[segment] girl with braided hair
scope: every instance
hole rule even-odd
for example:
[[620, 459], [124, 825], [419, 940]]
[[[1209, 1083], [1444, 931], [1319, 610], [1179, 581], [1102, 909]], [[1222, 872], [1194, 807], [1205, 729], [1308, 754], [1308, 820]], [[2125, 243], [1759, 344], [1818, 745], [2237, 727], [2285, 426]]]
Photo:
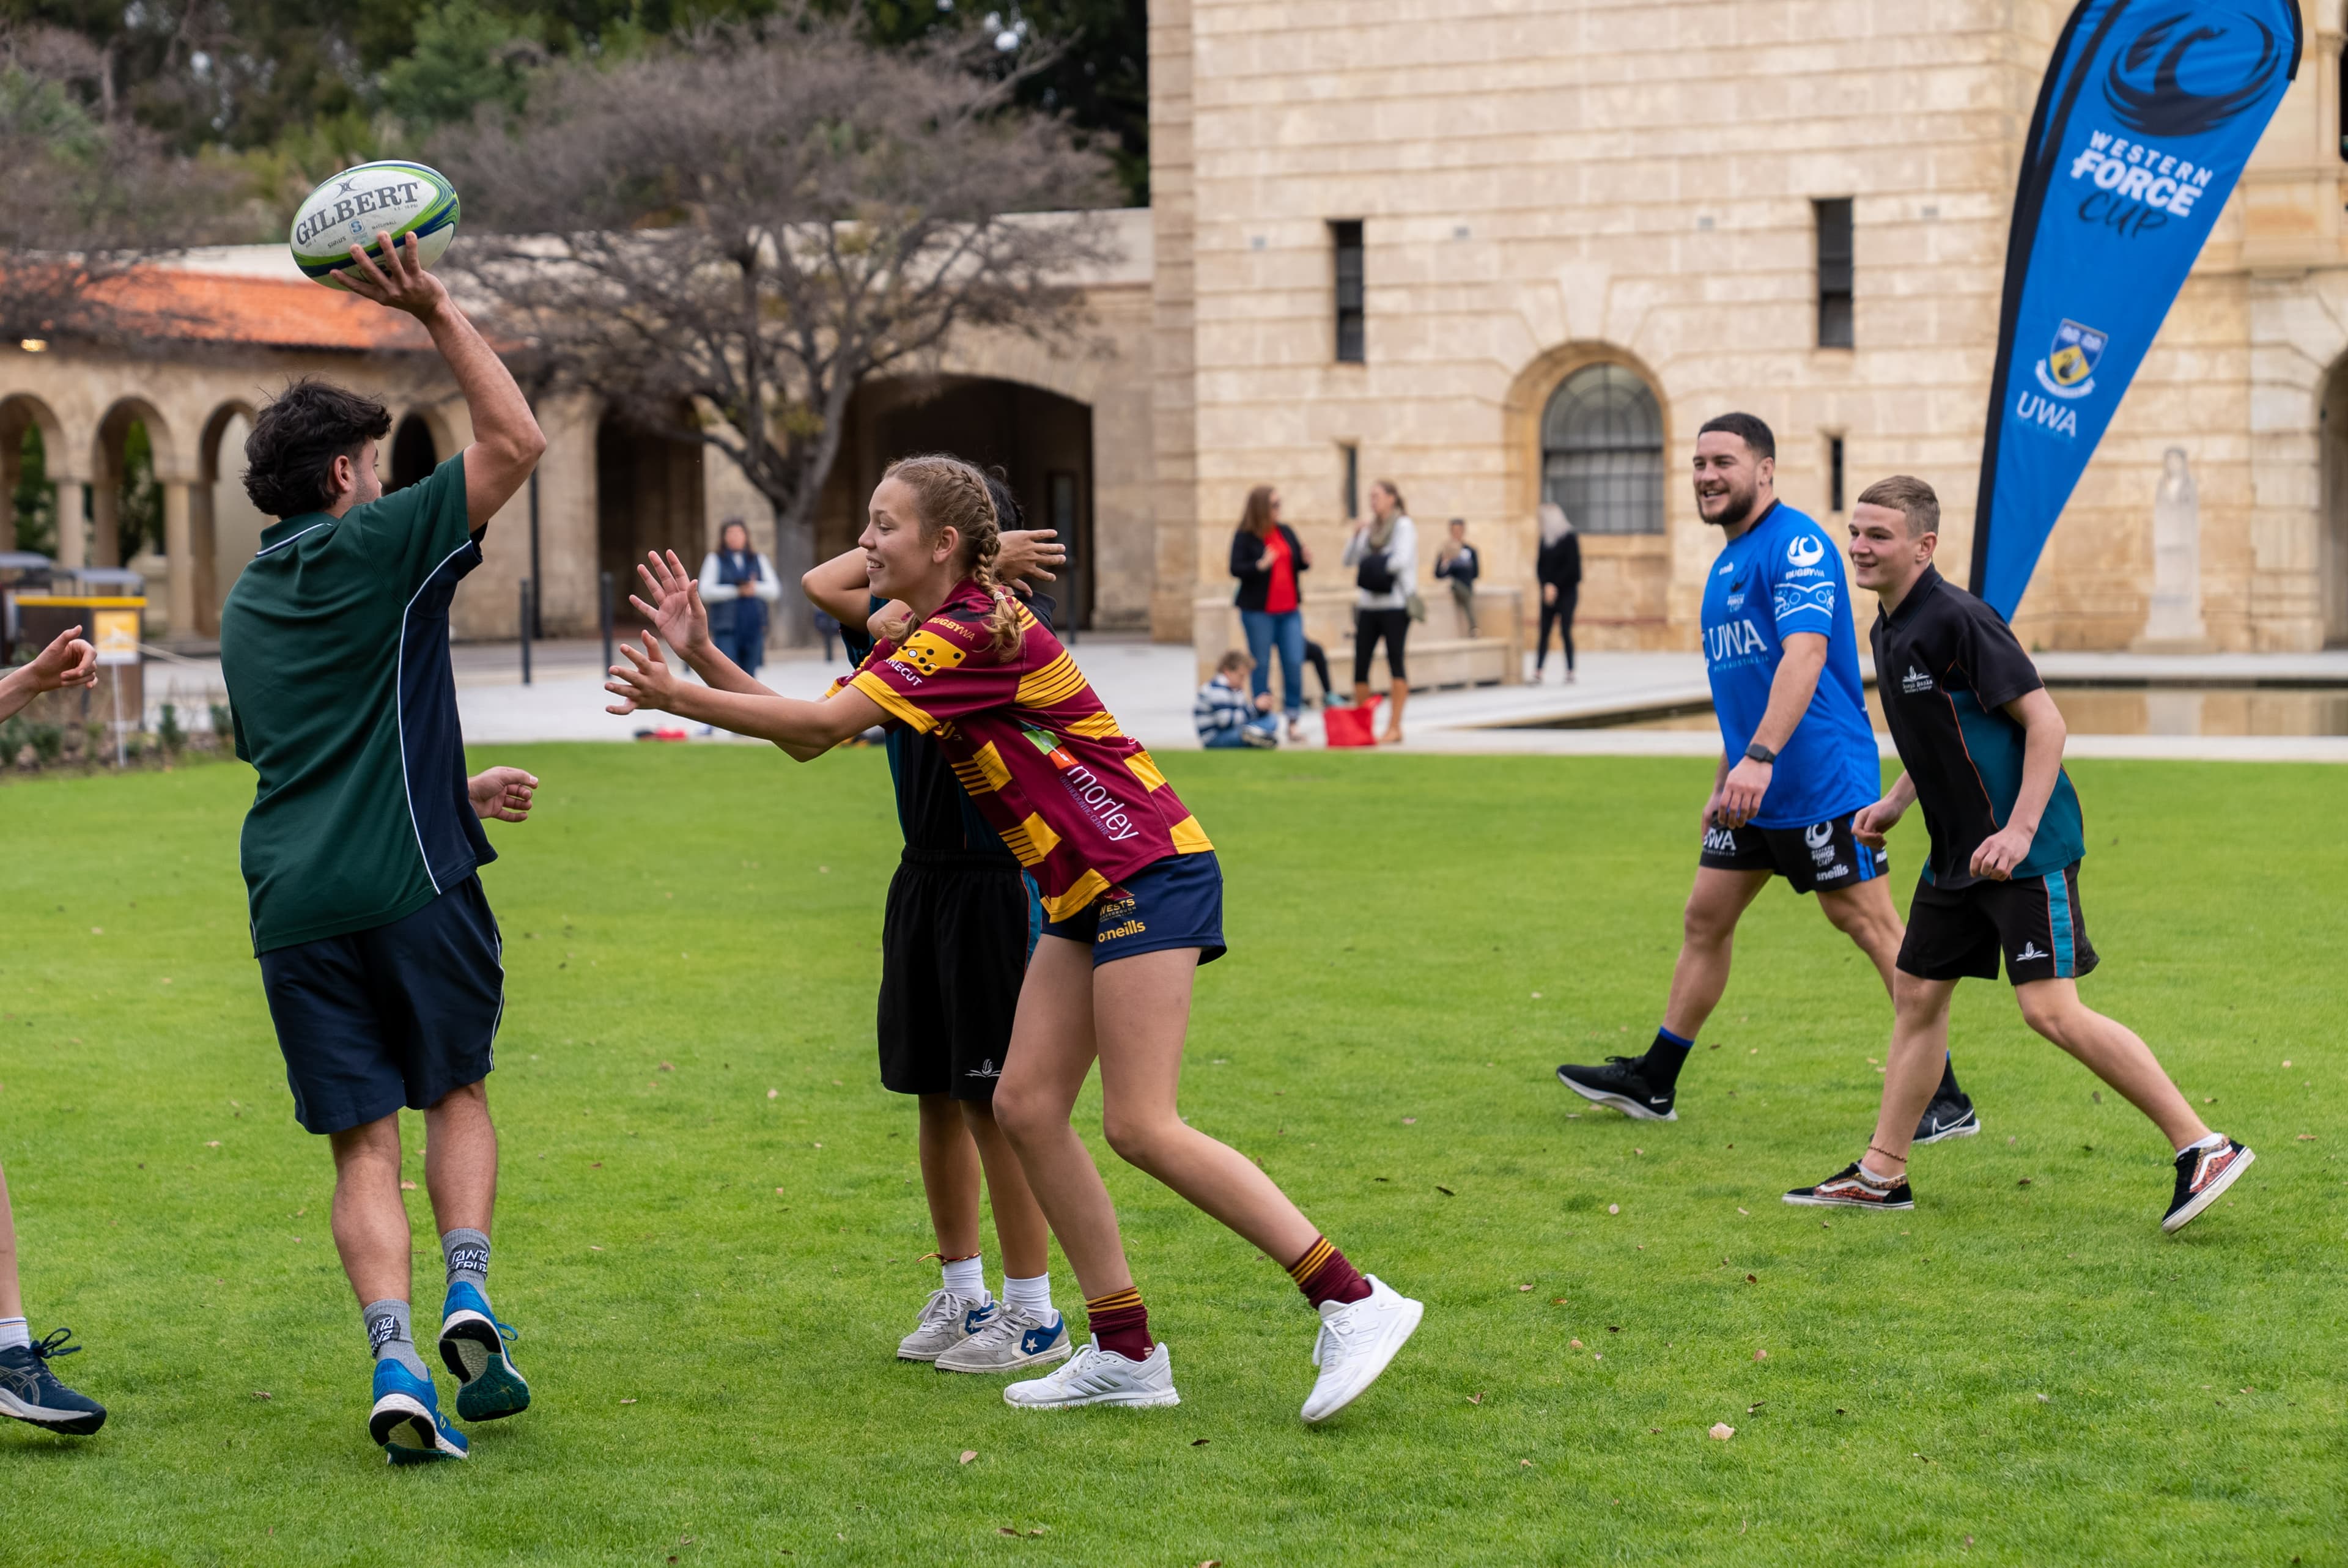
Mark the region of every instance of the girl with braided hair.
[[[768, 740], [804, 762], [878, 723], [932, 735], [976, 806], [1037, 885], [1045, 926], [1026, 970], [993, 1111], [1083, 1286], [1092, 1340], [1046, 1377], [1008, 1386], [1006, 1402], [1026, 1409], [1179, 1404], [1167, 1346], [1154, 1340], [1122, 1246], [1115, 1208], [1069, 1114], [1096, 1060], [1101, 1064], [1105, 1136], [1117, 1152], [1287, 1266], [1322, 1321], [1305, 1420], [1324, 1420], [1366, 1390], [1416, 1328], [1424, 1307], [1354, 1268], [1253, 1163], [1180, 1120], [1176, 1094], [1196, 968], [1222, 956], [1221, 876], [1210, 842], [1145, 749], [1122, 732], [1056, 638], [993, 579], [994, 508], [977, 471], [952, 458], [921, 457], [892, 465], [872, 496], [862, 539], [870, 592], [910, 611], [852, 676], [813, 702], [678, 682], [650, 636], [611, 672], [616, 714], [651, 708]], [[708, 680], [692, 628], [695, 584], [668, 569], [645, 575], [662, 601], [644, 610]]]

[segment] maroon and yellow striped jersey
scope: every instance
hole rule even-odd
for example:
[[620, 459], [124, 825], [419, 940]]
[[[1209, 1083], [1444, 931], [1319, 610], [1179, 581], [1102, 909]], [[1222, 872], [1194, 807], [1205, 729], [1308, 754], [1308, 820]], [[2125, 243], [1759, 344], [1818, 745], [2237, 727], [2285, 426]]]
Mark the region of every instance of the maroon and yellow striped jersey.
[[1123, 733], [1056, 636], [1022, 607], [1018, 609], [1020, 641], [1008, 653], [997, 653], [986, 620], [994, 606], [989, 594], [968, 578], [901, 643], [881, 641], [860, 669], [831, 690], [850, 686], [870, 697], [895, 721], [932, 736], [976, 806], [1035, 880], [1046, 919], [1062, 921], [1084, 910], [1107, 887], [1172, 855], [1208, 852], [1212, 845], [1142, 745]]

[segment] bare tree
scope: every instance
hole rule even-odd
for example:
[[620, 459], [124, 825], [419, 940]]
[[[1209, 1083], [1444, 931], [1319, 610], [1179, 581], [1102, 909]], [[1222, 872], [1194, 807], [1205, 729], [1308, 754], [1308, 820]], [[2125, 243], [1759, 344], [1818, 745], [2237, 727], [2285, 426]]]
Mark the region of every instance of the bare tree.
[[157, 137], [135, 125], [92, 112], [108, 72], [102, 51], [77, 35], [55, 27], [0, 27], [0, 339], [76, 337], [128, 345], [149, 340], [169, 314], [137, 300], [118, 282], [133, 266], [178, 248], [221, 237], [245, 221], [222, 198], [232, 185], [228, 175], [167, 154]]
[[997, 328], [1073, 344], [1084, 329], [1075, 275], [1108, 259], [1107, 231], [1082, 212], [1113, 200], [1106, 161], [1077, 148], [1061, 123], [1013, 107], [1014, 80], [980, 75], [947, 48], [879, 51], [842, 25], [799, 14], [777, 26], [707, 32], [603, 70], [583, 62], [557, 67], [532, 87], [528, 117], [445, 139], [434, 155], [463, 190], [469, 222], [485, 218], [493, 234], [468, 233], [450, 258], [508, 335], [527, 343], [549, 385], [590, 389], [633, 424], [705, 444], [728, 456], [773, 509], [779, 566], [788, 571], [811, 563], [813, 509], [839, 452], [850, 396], [869, 376], [931, 364], [956, 332]]

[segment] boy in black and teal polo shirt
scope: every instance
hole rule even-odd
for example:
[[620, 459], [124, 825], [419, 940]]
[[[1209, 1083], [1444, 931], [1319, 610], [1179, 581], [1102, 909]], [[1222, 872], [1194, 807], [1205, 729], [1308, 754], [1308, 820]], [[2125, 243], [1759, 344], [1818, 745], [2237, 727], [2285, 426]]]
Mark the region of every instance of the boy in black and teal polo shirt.
[[391, 420], [381, 403], [318, 381], [297, 381], [258, 414], [248, 446], [247, 493], [274, 518], [221, 610], [221, 654], [239, 753], [259, 774], [241, 844], [252, 937], [300, 1123], [331, 1140], [338, 1175], [334, 1203], [336, 1247], [359, 1301], [376, 1359], [369, 1433], [393, 1460], [466, 1457], [468, 1441], [442, 1416], [409, 1326], [409, 1232], [400, 1189], [399, 1109], [422, 1110], [427, 1121], [427, 1178], [449, 1276], [438, 1352], [461, 1383], [457, 1413], [472, 1421], [518, 1413], [530, 1392], [502, 1348], [511, 1331], [492, 1316], [485, 1286], [498, 1152], [483, 1090], [503, 1002], [499, 934], [475, 871], [494, 857], [479, 820], [524, 820], [537, 780], [508, 767], [467, 779], [448, 653], [448, 612], [457, 582], [482, 561], [479, 541], [490, 518], [525, 481], [545, 443], [512, 377], [429, 273], [384, 239], [381, 268], [359, 255], [339, 277], [353, 292], [418, 317], [469, 402], [476, 440], [422, 482], [385, 497], [374, 465]]
[[1785, 1194], [1795, 1204], [1905, 1209], [1914, 1206], [1906, 1174], [1910, 1128], [1933, 1089], [1946, 1049], [1951, 997], [1960, 978], [1996, 979], [2001, 957], [2027, 1024], [2072, 1055], [2153, 1120], [2176, 1148], [2176, 1185], [2162, 1229], [2174, 1233], [2200, 1214], [2253, 1163], [2253, 1152], [2202, 1123], [2138, 1036], [2081, 1001], [2075, 981], [2096, 967], [2078, 897], [2084, 833], [2078, 798], [2061, 765], [2066, 727], [2035, 669], [2005, 621], [1978, 599], [1943, 579], [1932, 566], [1939, 514], [1936, 494], [1922, 480], [1900, 476], [1869, 487], [1852, 512], [1850, 553], [1858, 582], [1879, 595], [1871, 641], [1885, 717], [1906, 771], [1884, 797], [1855, 815], [1854, 834], [1875, 846], [1913, 802], [1922, 805], [1932, 845], [1896, 964], [1894, 1033], [1879, 1122], [1866, 1155], [1824, 1183]]

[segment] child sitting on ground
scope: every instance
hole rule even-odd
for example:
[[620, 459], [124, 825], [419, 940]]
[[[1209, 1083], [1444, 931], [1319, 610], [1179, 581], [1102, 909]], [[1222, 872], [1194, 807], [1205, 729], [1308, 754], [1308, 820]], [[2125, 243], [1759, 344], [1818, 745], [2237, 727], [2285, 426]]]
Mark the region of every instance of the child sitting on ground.
[[1247, 652], [1234, 649], [1222, 656], [1213, 678], [1200, 687], [1194, 703], [1194, 722], [1202, 745], [1209, 749], [1273, 748], [1278, 744], [1272, 697], [1268, 691], [1251, 699], [1244, 689], [1254, 661]]

